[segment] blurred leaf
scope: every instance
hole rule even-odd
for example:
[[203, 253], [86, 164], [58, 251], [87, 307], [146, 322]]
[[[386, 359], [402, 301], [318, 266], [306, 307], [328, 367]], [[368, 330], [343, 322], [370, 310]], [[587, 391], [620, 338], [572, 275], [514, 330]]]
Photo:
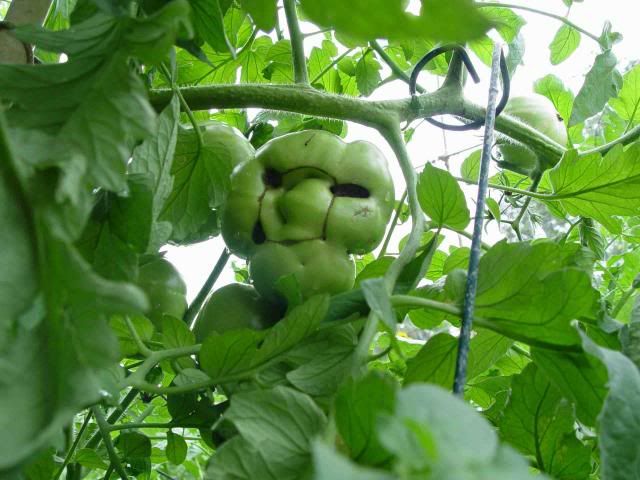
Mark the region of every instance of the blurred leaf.
[[335, 28], [337, 32], [361, 40], [372, 40], [377, 38], [402, 39], [425, 38], [438, 41], [463, 43], [480, 36], [488, 30], [490, 23], [470, 0], [423, 0], [420, 15], [414, 16], [405, 11], [405, 3], [401, 0], [377, 0], [373, 1], [357, 0], [346, 2], [335, 0], [302, 0], [301, 5], [305, 14], [318, 26]]
[[277, 22], [277, 0], [241, 0], [240, 3], [243, 9], [249, 13], [257, 27], [266, 32], [273, 30]]

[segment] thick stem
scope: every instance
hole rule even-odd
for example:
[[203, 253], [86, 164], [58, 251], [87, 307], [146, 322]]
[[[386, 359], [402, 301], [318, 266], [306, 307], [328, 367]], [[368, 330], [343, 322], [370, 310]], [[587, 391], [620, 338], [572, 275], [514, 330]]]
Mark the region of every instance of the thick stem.
[[638, 125], [631, 129], [623, 135], [616, 139], [610, 142], [595, 148], [581, 152], [580, 151], [579, 156], [585, 156], [597, 153], [604, 155], [615, 146], [618, 144], [626, 145], [636, 140], [640, 135], [640, 125]]
[[294, 79], [297, 84], [309, 85], [303, 41], [304, 43], [304, 38], [300, 30], [296, 9], [296, 0], [284, 0], [284, 8], [291, 41], [293, 66], [294, 72]]
[[418, 200], [417, 189], [417, 176], [409, 158], [401, 131], [397, 123], [392, 123], [387, 129], [381, 129], [381, 132], [393, 150], [396, 155], [402, 171], [405, 180], [408, 200], [413, 224], [408, 240], [405, 247], [389, 267], [385, 275], [388, 291], [392, 292], [398, 278], [403, 269], [414, 257], [420, 245], [420, 242], [425, 225], [424, 216]]
[[[136, 389], [131, 389], [120, 403], [109, 415], [106, 422], [111, 425], [117, 422], [127, 410], [140, 391]], [[86, 444], [84, 448], [91, 449], [95, 449], [99, 444], [101, 440], [100, 432], [96, 432], [89, 440]]]
[[[17, 26], [32, 24], [42, 25], [50, 7], [51, 0], [13, 0], [9, 6], [6, 16], [3, 20]], [[0, 63], [26, 64], [31, 60], [30, 46], [24, 44], [10, 33], [10, 31], [2, 30], [0, 33]]]
[[[310, 88], [298, 85], [240, 84], [242, 85], [214, 85], [186, 87], [180, 89], [185, 100], [192, 110], [208, 110], [214, 108], [259, 108], [291, 112], [350, 121], [376, 128], [384, 128], [392, 122], [404, 122], [437, 115], [450, 114], [470, 120], [476, 120], [484, 117], [485, 109], [462, 98], [459, 88], [444, 87], [434, 92], [400, 100], [375, 101], [326, 93]], [[566, 150], [563, 146], [556, 143], [536, 130], [512, 117], [500, 114], [496, 123], [496, 129], [508, 136], [526, 145], [539, 155], [557, 161]], [[162, 110], [170, 100], [173, 94], [172, 89], [156, 89], [150, 91], [150, 101], [158, 111]]]

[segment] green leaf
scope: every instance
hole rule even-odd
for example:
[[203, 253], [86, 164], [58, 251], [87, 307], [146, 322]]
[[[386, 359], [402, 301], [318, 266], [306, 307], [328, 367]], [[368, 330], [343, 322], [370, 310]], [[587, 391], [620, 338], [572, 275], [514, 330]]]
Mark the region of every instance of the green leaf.
[[[297, 479], [302, 471], [309, 466], [311, 459], [311, 442], [325, 427], [327, 420], [324, 414], [311, 398], [290, 388], [281, 386], [268, 390], [257, 390], [235, 394], [228, 409], [225, 414], [225, 418], [233, 423], [238, 430], [243, 441], [250, 448], [243, 451], [248, 455], [253, 449], [264, 464], [264, 472], [256, 477], [248, 475], [249, 469], [235, 477], [225, 476], [230, 473], [223, 456], [219, 461], [217, 454], [212, 457], [208, 470], [209, 478], [232, 478], [245, 479], [260, 478]], [[256, 459], [251, 460], [238, 460], [242, 462], [255, 463]]]
[[573, 107], [574, 97], [573, 93], [569, 88], [565, 86], [561, 79], [551, 74], [550, 74], [534, 82], [534, 91], [546, 97], [551, 101], [569, 129], [568, 132], [571, 139], [577, 143], [582, 137], [582, 122], [569, 128], [569, 121]]
[[506, 43], [512, 43], [518, 35], [521, 29], [526, 23], [525, 19], [517, 14], [511, 9], [503, 7], [488, 7], [480, 5], [482, 14], [493, 24], [495, 28]]
[[472, 407], [438, 386], [416, 384], [403, 389], [397, 396], [394, 414], [381, 418], [379, 430], [379, 437], [385, 447], [396, 455], [396, 468], [415, 476], [410, 478], [424, 478], [424, 473], [429, 472], [431, 478], [453, 478], [517, 480], [542, 478], [528, 473], [527, 461], [517, 455], [508, 447], [499, 445], [494, 428]]
[[540, 241], [535, 243], [512, 243], [500, 242], [492, 247], [480, 260], [475, 314], [488, 320], [482, 326], [491, 328], [516, 340], [547, 346], [577, 346], [579, 340], [570, 324], [571, 320], [582, 317], [593, 318], [595, 314], [595, 292], [591, 285], [591, 278], [586, 272], [574, 267], [572, 256], [566, 257], [560, 246], [553, 243]]
[[191, 129], [182, 129], [178, 132], [172, 169], [174, 180], [173, 188], [165, 203], [160, 218], [171, 222], [173, 226], [172, 239], [179, 242], [198, 233], [211, 217], [212, 208], [220, 207], [229, 189], [229, 180], [234, 161], [238, 155], [237, 140], [231, 137], [237, 134], [226, 128], [219, 128], [215, 135], [208, 135], [206, 144], [199, 147], [197, 134]]
[[138, 432], [130, 431], [132, 432], [124, 432], [119, 435], [114, 442], [114, 443], [122, 453], [125, 459], [131, 460], [150, 457], [151, 453], [151, 440], [145, 435]]
[[570, 126], [578, 124], [601, 111], [610, 98], [616, 97], [622, 85], [622, 77], [617, 68], [618, 61], [612, 51], [608, 50], [598, 55], [593, 66], [586, 76], [584, 83], [576, 97], [569, 122]]
[[640, 477], [640, 451], [637, 447], [637, 433], [640, 429], [640, 418], [637, 413], [640, 409], [640, 371], [631, 360], [619, 352], [600, 347], [585, 335], [581, 333], [584, 348], [586, 352], [600, 360], [608, 370], [609, 382], [609, 392], [599, 417], [600, 436], [599, 441], [601, 464], [600, 470], [603, 478], [611, 480], [635, 479]]
[[464, 42], [479, 37], [489, 29], [490, 23], [470, 0], [423, 0], [419, 17], [409, 14], [405, 9], [405, 3], [401, 0], [356, 0], [349, 2], [337, 0], [302, 0], [301, 5], [305, 14], [315, 23], [323, 27], [334, 27], [336, 32], [358, 40], [369, 41], [377, 38], [396, 39], [427, 39], [439, 41]]
[[452, 175], [446, 171], [427, 164], [418, 179], [418, 197], [422, 208], [435, 224], [439, 226], [448, 226], [455, 230], [463, 230], [470, 223], [470, 215], [464, 194], [458, 183]]
[[200, 360], [202, 368], [211, 378], [219, 380], [240, 378], [249, 375], [262, 368], [288, 351], [313, 332], [326, 315], [329, 303], [327, 296], [315, 296], [302, 305], [295, 308], [283, 319], [265, 333], [249, 330], [241, 330], [231, 331], [222, 335], [212, 334], [204, 341], [200, 354]]
[[481, 157], [481, 150], [476, 150], [469, 155], [463, 162], [461, 166], [461, 176], [465, 179], [471, 181], [477, 182], [479, 178], [480, 165]]
[[180, 465], [185, 461], [187, 454], [188, 447], [184, 437], [169, 431], [167, 433], [167, 444], [165, 450], [166, 455], [168, 460], [175, 465]]
[[74, 461], [79, 464], [89, 469], [94, 469], [107, 470], [109, 464], [101, 457], [98, 454], [95, 450], [88, 448], [80, 448], [76, 453], [74, 457]]
[[158, 221], [163, 205], [172, 191], [173, 179], [171, 173], [178, 132], [179, 99], [175, 95], [169, 104], [158, 117], [156, 131], [133, 151], [133, 159], [129, 168], [130, 173], [147, 175], [152, 179], [153, 187], [153, 196], [152, 217], [154, 222], [149, 241], [148, 253], [156, 252], [167, 240], [172, 226], [167, 222]]
[[277, 0], [241, 0], [240, 3], [243, 9], [248, 12], [257, 27], [265, 32], [269, 32], [275, 28], [277, 21]]
[[500, 432], [502, 439], [513, 445], [526, 455], [534, 456], [537, 461], [537, 466], [541, 471], [551, 474], [553, 478], [569, 480], [588, 477], [591, 471], [590, 456], [590, 448], [582, 444], [575, 436], [572, 406], [562, 398], [560, 393], [537, 368], [535, 364], [529, 364], [524, 371], [513, 379], [511, 395], [500, 424]]
[[352, 325], [347, 324], [321, 330], [302, 342], [287, 355], [287, 361], [292, 364], [292, 368], [286, 374], [286, 379], [297, 389], [310, 395], [328, 397], [334, 394], [338, 387], [351, 371], [353, 363], [353, 353], [357, 344], [357, 335]]
[[628, 123], [630, 127], [640, 123], [640, 65], [636, 65], [624, 75], [622, 88], [620, 90], [617, 97], [609, 100], [609, 104], [615, 110], [618, 115]]
[[640, 155], [640, 144], [636, 142], [625, 150], [620, 144], [609, 151], [604, 158], [596, 153], [579, 157], [576, 151], [569, 151], [555, 168], [549, 171], [549, 177], [553, 190], [554, 198], [569, 214], [593, 218], [613, 233], [619, 233], [621, 229], [620, 223], [614, 216], [636, 216], [640, 211], [640, 164], [637, 160]]
[[607, 380], [606, 368], [588, 357], [583, 353], [576, 353], [556, 352], [544, 349], [532, 348], [531, 354], [536, 364], [562, 394], [566, 398], [572, 401], [576, 406], [576, 413], [579, 420], [586, 425], [595, 426], [597, 417], [601, 409], [608, 390], [606, 386]]
[[559, 29], [549, 47], [550, 51], [550, 61], [552, 65], [557, 65], [561, 63], [571, 56], [571, 55], [579, 46], [581, 38], [581, 34], [576, 29], [564, 23]]
[[[134, 141], [142, 139], [152, 131], [155, 115], [148, 103], [142, 82], [131, 71], [124, 58], [117, 55], [113, 58], [104, 60], [99, 57], [89, 57], [61, 64], [43, 65], [36, 67], [0, 65], [0, 96], [16, 103], [8, 113], [10, 121], [17, 126], [32, 129], [42, 129], [56, 135], [51, 138], [50, 152], [62, 168], [69, 171], [69, 181], [80, 182], [69, 169], [78, 162], [86, 169], [88, 179], [96, 185], [116, 191], [126, 190], [124, 175]], [[58, 93], [54, 96], [49, 95], [52, 90]], [[76, 185], [74, 190], [85, 186]]]
[[190, 4], [192, 11], [192, 16], [194, 28], [197, 34], [217, 52], [228, 52], [235, 53], [233, 45], [227, 36], [225, 26], [223, 19], [224, 15], [220, 4], [220, 0], [190, 0]]
[[[137, 344], [134, 340], [123, 316], [119, 315], [113, 315], [109, 322], [111, 328], [117, 336], [121, 354], [125, 357], [131, 357], [139, 353], [139, 349]], [[154, 325], [149, 319], [141, 315], [133, 315], [128, 318], [143, 342], [150, 341], [154, 332]]]
[[497, 201], [490, 197], [486, 197], [486, 207], [487, 209], [490, 213], [493, 218], [499, 223], [501, 220], [501, 212], [500, 207]]
[[333, 480], [338, 479], [361, 480], [394, 480], [396, 477], [387, 472], [364, 468], [344, 457], [320, 441], [315, 441], [313, 445], [313, 454], [315, 475], [313, 480]]
[[162, 330], [163, 346], [167, 349], [189, 346], [196, 344], [194, 333], [190, 330], [188, 325], [180, 319], [166, 315], [165, 314], [162, 319]]
[[365, 96], [369, 96], [374, 91], [381, 81], [380, 71], [382, 68], [374, 56], [365, 54], [357, 61], [355, 74], [358, 90]]
[[39, 284], [36, 252], [37, 246], [32, 236], [33, 225], [31, 208], [14, 169], [16, 165], [3, 114], [0, 111], [0, 214], [3, 226], [0, 230], [0, 240], [5, 247], [0, 250], [0, 262], [3, 272], [3, 277], [12, 281], [0, 281], [0, 309], [3, 313], [0, 320], [0, 353], [4, 350], [10, 338], [9, 333], [21, 322], [20, 317], [26, 314], [35, 298]]
[[[404, 385], [420, 382], [426, 382], [442, 386], [444, 388], [450, 388], [453, 384], [458, 346], [458, 339], [446, 333], [440, 333], [429, 339], [416, 356], [407, 361], [407, 369], [404, 379]], [[483, 373], [508, 351], [513, 341], [503, 336], [481, 328], [478, 333], [471, 339], [468, 360], [467, 381], [471, 381], [477, 376]]]
[[375, 278], [366, 280], [361, 283], [361, 287], [364, 295], [370, 308], [387, 327], [393, 332], [396, 328], [396, 319], [384, 278]]
[[390, 454], [380, 443], [376, 434], [378, 416], [382, 413], [390, 414], [394, 411], [395, 398], [398, 387], [397, 383], [392, 377], [373, 371], [368, 373], [366, 377], [348, 382], [343, 385], [335, 397], [334, 404], [335, 420], [338, 431], [342, 439], [348, 448], [352, 457], [360, 463], [368, 465], [379, 465], [389, 458]]

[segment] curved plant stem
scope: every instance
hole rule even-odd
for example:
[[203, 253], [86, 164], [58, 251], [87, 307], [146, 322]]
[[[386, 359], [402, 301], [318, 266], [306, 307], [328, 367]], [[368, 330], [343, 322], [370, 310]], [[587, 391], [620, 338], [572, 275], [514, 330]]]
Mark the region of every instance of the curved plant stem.
[[76, 436], [75, 440], [68, 451], [62, 464], [59, 469], [54, 476], [52, 480], [58, 480], [64, 470], [70, 462], [79, 444], [92, 416], [92, 412], [88, 412], [86, 415], [82, 425]]
[[284, 0], [284, 8], [291, 41], [294, 76], [295, 82], [298, 84], [309, 85], [303, 41], [304, 43], [304, 38], [300, 30], [297, 16], [295, 0]]
[[199, 311], [223, 270], [230, 256], [229, 250], [225, 248], [216, 263], [213, 269], [193, 301], [189, 306], [184, 315], [183, 319], [186, 324], [193, 328], [193, 323]]
[[611, 316], [614, 318], [617, 316], [624, 306], [633, 295], [637, 289], [632, 286], [623, 293], [623, 294], [611, 312]]
[[[526, 212], [532, 199], [532, 196], [527, 196], [518, 214], [514, 220], [509, 223], [516, 234], [519, 241], [523, 241], [522, 240], [520, 229], [520, 223]], [[529, 189], [530, 192], [534, 192], [536, 191], [542, 176], [542, 173], [536, 173], [532, 180], [532, 183]]]
[[608, 143], [592, 149], [580, 152], [579, 153], [579, 157], [585, 156], [597, 153], [604, 155], [608, 152], [614, 147], [619, 144], [626, 145], [636, 140], [640, 135], [640, 125], [638, 125], [631, 129], [626, 133], [618, 138]]
[[145, 357], [149, 356], [153, 353], [144, 343], [140, 337], [129, 317], [125, 315], [124, 319], [128, 329], [137, 347], [139, 352]]
[[407, 197], [407, 191], [405, 190], [399, 201], [398, 205], [395, 210], [394, 216], [392, 220], [388, 231], [386, 235], [379, 254], [377, 258], [383, 257], [386, 253], [393, 233], [398, 224], [398, 220], [406, 199]]
[[344, 52], [323, 69], [312, 79], [310, 83], [313, 84], [317, 82], [321, 78], [344, 58], [354, 50], [352, 47]]
[[[489, 188], [502, 191], [520, 195], [524, 196], [528, 196], [537, 199], [550, 201], [555, 200], [560, 198], [552, 194], [547, 194], [511, 187], [506, 186], [502, 185], [489, 183], [488, 186]], [[458, 181], [472, 185], [478, 185], [478, 182], [470, 180], [460, 177], [453, 177]]]
[[549, 17], [557, 20], [569, 26], [585, 35], [595, 41], [600, 43], [599, 37], [585, 30], [569, 20], [565, 17], [541, 10], [529, 7], [512, 4], [493, 2], [485, 2], [481, 3], [477, 3], [477, 7], [494, 7], [516, 9], [530, 12]]
[[120, 476], [122, 480], [128, 480], [128, 476], [122, 465], [112, 442], [110, 435], [109, 425], [106, 420], [103, 414], [97, 406], [91, 407], [91, 409], [97, 423], [99, 431], [100, 431], [112, 465], [115, 470]]
[[385, 129], [381, 129], [382, 134], [389, 144], [395, 153], [399, 163], [405, 180], [408, 200], [412, 219], [412, 228], [407, 242], [404, 248], [399, 255], [389, 267], [385, 275], [385, 281], [389, 292], [393, 291], [396, 282], [402, 270], [414, 257], [420, 245], [420, 242], [425, 225], [424, 216], [418, 200], [417, 189], [417, 176], [409, 158], [401, 131], [397, 123], [394, 123]]
[[[118, 421], [127, 410], [139, 393], [139, 390], [135, 389], [131, 389], [116, 408], [111, 412], [107, 418], [107, 424], [112, 425]], [[96, 432], [85, 445], [85, 448], [94, 449], [98, 446], [101, 440], [100, 432]]]
[[[387, 54], [376, 40], [370, 42], [371, 47], [380, 57], [383, 61], [391, 70], [394, 75], [399, 79], [403, 81], [408, 84], [410, 81], [410, 76], [398, 66], [396, 62]], [[425, 93], [427, 89], [425, 89], [419, 85], [416, 85], [416, 90], [420, 93]]]

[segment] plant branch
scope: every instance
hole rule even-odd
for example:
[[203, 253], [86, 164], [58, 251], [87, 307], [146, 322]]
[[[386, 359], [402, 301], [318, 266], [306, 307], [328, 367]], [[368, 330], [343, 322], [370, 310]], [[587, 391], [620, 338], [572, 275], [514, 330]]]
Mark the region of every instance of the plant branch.
[[401, 168], [405, 180], [408, 200], [412, 221], [412, 228], [407, 243], [398, 256], [392, 263], [385, 274], [385, 279], [388, 291], [392, 292], [396, 282], [404, 267], [409, 264], [414, 257], [420, 245], [421, 238], [424, 231], [425, 225], [424, 216], [418, 200], [417, 189], [417, 176], [410, 159], [398, 123], [395, 122], [390, 124], [388, 128], [379, 130], [387, 141], [395, 153]]
[[91, 418], [92, 414], [90, 411], [86, 415], [82, 425], [76, 436], [74, 441], [67, 453], [63, 462], [61, 466], [54, 476], [52, 480], [58, 480], [64, 470], [70, 462], [81, 440], [85, 430], [87, 427]]
[[512, 4], [501, 3], [497, 2], [486, 2], [484, 3], [478, 3], [477, 6], [481, 8], [484, 7], [492, 7], [516, 9], [530, 12], [549, 17], [557, 20], [578, 31], [597, 42], [600, 44], [600, 38], [597, 36], [585, 30], [569, 20], [565, 17], [541, 10], [529, 7]]
[[[107, 423], [111, 425], [118, 421], [127, 410], [140, 391], [136, 389], [131, 389], [116, 408], [111, 412], [107, 418]], [[85, 448], [94, 449], [99, 445], [101, 438], [100, 432], [96, 432], [85, 445]]]
[[640, 135], [640, 125], [638, 125], [631, 129], [626, 133], [618, 138], [610, 142], [595, 148], [588, 150], [579, 152], [579, 157], [585, 156], [597, 153], [604, 155], [608, 152], [614, 147], [618, 144], [626, 145], [636, 140]]
[[128, 476], [122, 465], [112, 442], [109, 429], [110, 427], [99, 407], [95, 406], [91, 408], [91, 409], [95, 418], [109, 456], [111, 463], [116, 471], [120, 476], [122, 480], [128, 480]]
[[300, 30], [296, 9], [296, 0], [284, 0], [284, 8], [291, 41], [294, 76], [296, 84], [309, 85], [303, 41], [304, 43], [304, 38]]
[[[510, 224], [516, 235], [519, 241], [523, 241], [522, 240], [520, 229], [520, 223], [526, 212], [533, 197], [531, 196], [527, 196], [518, 214], [515, 219], [510, 222]], [[529, 189], [529, 192], [534, 192], [536, 191], [542, 176], [542, 173], [536, 173], [534, 178], [532, 179], [532, 183]]]
[[[192, 110], [208, 110], [214, 108], [261, 108], [350, 121], [383, 130], [392, 122], [410, 122], [417, 119], [439, 115], [451, 114], [469, 120], [476, 120], [484, 117], [484, 109], [463, 98], [459, 88], [443, 87], [434, 92], [398, 100], [373, 101], [354, 97], [331, 94], [300, 85], [246, 84], [228, 85], [219, 84], [213, 85], [182, 87], [180, 90], [186, 102]], [[539, 155], [555, 160], [559, 159], [566, 150], [563, 146], [556, 143], [536, 130], [512, 117], [500, 114], [496, 123], [496, 130], [526, 145]], [[170, 100], [173, 93], [171, 89], [151, 89], [149, 94], [151, 102], [157, 110], [163, 109]]]
[[186, 311], [183, 318], [184, 322], [192, 328], [195, 319], [209, 293], [212, 289], [223, 270], [230, 256], [229, 250], [225, 248], [218, 259], [213, 269], [196, 296]]
[[[394, 75], [399, 79], [403, 81], [408, 84], [410, 81], [410, 76], [398, 66], [396, 62], [387, 54], [376, 40], [369, 42], [372, 48], [380, 57], [383, 61], [391, 70]], [[419, 85], [416, 85], [416, 90], [420, 93], [425, 93], [427, 89], [425, 89]]]
[[398, 224], [398, 220], [406, 199], [407, 197], [407, 191], [405, 190], [399, 201], [398, 205], [395, 210], [394, 216], [392, 220], [388, 231], [386, 235], [379, 254], [377, 258], [383, 257], [386, 253], [393, 233]]

